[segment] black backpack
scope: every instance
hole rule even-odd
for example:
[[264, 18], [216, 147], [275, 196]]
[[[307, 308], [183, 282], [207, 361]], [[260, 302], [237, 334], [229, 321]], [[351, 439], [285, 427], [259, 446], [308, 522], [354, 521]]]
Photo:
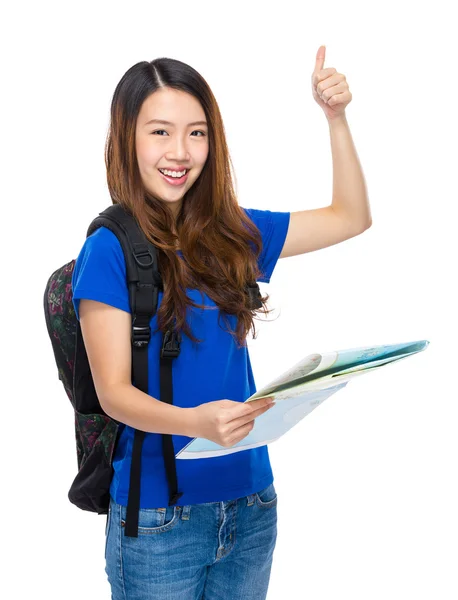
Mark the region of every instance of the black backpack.
[[[73, 407], [76, 440], [78, 472], [68, 492], [68, 499], [80, 509], [107, 515], [110, 501], [110, 486], [113, 474], [112, 461], [120, 433], [120, 423], [107, 415], [103, 410], [97, 397], [79, 322], [74, 310], [71, 282], [75, 259], [56, 270], [49, 278], [44, 295], [44, 309], [47, 328], [51, 341], [60, 379]], [[132, 385], [148, 394], [148, 345], [151, 338], [150, 320], [156, 313], [159, 289], [163, 291], [162, 279], [159, 273], [156, 248], [146, 237], [133, 216], [118, 204], [112, 204], [90, 223], [86, 238], [102, 226], [107, 227], [117, 236], [124, 254], [132, 320]], [[138, 537], [138, 517], [140, 502], [141, 453], [145, 432], [135, 429], [126, 516], [125, 536]], [[180, 354], [181, 335], [171, 328], [163, 335], [160, 356], [160, 401], [173, 404], [172, 360]], [[175, 505], [184, 492], [178, 490], [174, 449], [171, 435], [163, 433], [163, 451], [169, 490], [169, 506]], [[262, 307], [259, 285], [255, 282], [245, 286], [252, 310]]]

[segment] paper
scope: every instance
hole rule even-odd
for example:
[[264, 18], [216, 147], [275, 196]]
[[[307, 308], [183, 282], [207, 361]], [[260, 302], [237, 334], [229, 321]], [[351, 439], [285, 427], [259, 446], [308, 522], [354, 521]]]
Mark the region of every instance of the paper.
[[246, 437], [230, 448], [221, 446], [207, 439], [195, 438], [176, 454], [176, 459], [191, 459], [215, 457], [250, 449], [271, 443], [277, 440], [329, 397], [346, 386], [350, 379], [379, 369], [383, 366], [403, 359], [424, 350], [430, 344], [426, 339], [407, 343], [356, 348], [308, 355], [272, 382], [248, 398], [245, 402], [249, 402], [262, 397], [273, 396], [277, 404], [255, 419], [254, 427]]

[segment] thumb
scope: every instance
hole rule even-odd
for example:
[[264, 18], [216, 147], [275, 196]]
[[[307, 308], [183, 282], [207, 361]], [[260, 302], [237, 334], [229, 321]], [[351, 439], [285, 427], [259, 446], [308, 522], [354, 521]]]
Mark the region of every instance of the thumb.
[[320, 46], [317, 52], [316, 56], [315, 73], [316, 73], [323, 69], [324, 67], [325, 55], [326, 51], [326, 47], [327, 46], [324, 45]]

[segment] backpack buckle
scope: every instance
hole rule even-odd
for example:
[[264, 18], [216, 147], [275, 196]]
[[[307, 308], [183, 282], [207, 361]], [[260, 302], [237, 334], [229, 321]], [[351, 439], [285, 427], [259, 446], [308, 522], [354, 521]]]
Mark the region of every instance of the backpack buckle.
[[[139, 266], [143, 268], [147, 268], [153, 265], [154, 261], [153, 255], [145, 244], [141, 243], [135, 243], [134, 245], [135, 247], [133, 252], [133, 256], [135, 261]], [[144, 257], [148, 257], [148, 260], [145, 262], [140, 261], [139, 259]]]
[[151, 329], [149, 325], [145, 327], [139, 327], [134, 325], [136, 319], [134, 319], [132, 327], [131, 337], [131, 341], [132, 345], [136, 347], [141, 348], [147, 347], [151, 338]]
[[179, 356], [180, 350], [180, 344], [181, 338], [175, 330], [168, 330], [164, 335], [162, 348], [161, 351], [161, 358], [175, 358]]

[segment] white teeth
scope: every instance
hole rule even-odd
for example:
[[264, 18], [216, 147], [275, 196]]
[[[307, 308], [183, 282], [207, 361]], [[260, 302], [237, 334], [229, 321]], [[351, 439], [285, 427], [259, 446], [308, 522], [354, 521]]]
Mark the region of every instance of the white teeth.
[[164, 174], [175, 178], [179, 178], [183, 176], [187, 171], [186, 169], [180, 172], [171, 171], [163, 169], [158, 169]]

